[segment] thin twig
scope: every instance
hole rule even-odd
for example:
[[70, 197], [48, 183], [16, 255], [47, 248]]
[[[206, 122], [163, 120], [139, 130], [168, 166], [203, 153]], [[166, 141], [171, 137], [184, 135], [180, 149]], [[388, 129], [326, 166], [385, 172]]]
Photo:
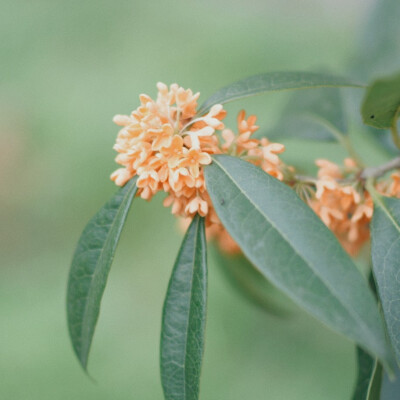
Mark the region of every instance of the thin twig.
[[396, 157], [388, 162], [379, 166], [375, 167], [368, 167], [364, 169], [360, 176], [362, 179], [373, 178], [378, 178], [382, 176], [387, 172], [393, 169], [400, 168], [400, 157]]
[[317, 180], [316, 178], [308, 176], [300, 175], [296, 175], [298, 174], [294, 175], [294, 179], [299, 182], [309, 183], [314, 184], [316, 184]]

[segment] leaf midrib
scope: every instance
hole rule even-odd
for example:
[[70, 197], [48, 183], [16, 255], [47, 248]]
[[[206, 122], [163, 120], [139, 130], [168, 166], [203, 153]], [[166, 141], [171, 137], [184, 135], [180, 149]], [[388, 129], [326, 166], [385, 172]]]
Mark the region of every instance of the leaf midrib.
[[382, 210], [384, 213], [392, 223], [396, 229], [399, 233], [400, 235], [400, 226], [395, 219], [395, 217], [391, 214], [390, 210], [386, 205], [384, 201], [380, 195], [379, 195], [375, 197], [375, 201]]
[[193, 283], [195, 271], [196, 249], [198, 238], [198, 233], [200, 220], [198, 216], [197, 219], [196, 224], [194, 245], [193, 248], [193, 261], [192, 265], [193, 265], [191, 278], [190, 285], [190, 299], [189, 306], [188, 315], [185, 333], [184, 359], [183, 370], [184, 368], [184, 383], [183, 387], [184, 395], [184, 399], [186, 399], [187, 372], [186, 370], [187, 354], [188, 340], [188, 336], [191, 312], [192, 311]]
[[367, 395], [366, 400], [370, 400], [370, 398], [372, 391], [375, 378], [375, 374], [377, 373], [378, 366], [378, 362], [375, 358], [374, 365], [374, 367], [370, 378], [367, 390]]

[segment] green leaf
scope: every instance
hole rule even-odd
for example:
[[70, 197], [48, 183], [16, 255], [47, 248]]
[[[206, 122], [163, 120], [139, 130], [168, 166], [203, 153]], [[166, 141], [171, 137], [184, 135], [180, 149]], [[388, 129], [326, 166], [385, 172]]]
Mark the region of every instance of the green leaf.
[[298, 89], [329, 87], [363, 87], [363, 85], [356, 83], [344, 78], [322, 73], [304, 72], [273, 72], [249, 77], [227, 86], [218, 91], [204, 102], [198, 111], [198, 115], [206, 112], [215, 104], [224, 104], [235, 100], [252, 96], [272, 91], [278, 91]]
[[400, 10], [400, 2], [397, 0], [376, 0], [369, 18], [365, 18], [365, 23], [362, 28], [360, 44], [355, 52], [354, 65], [354, 69], [357, 75], [367, 79], [378, 76], [392, 73], [398, 69], [400, 64], [400, 26], [399, 22]]
[[136, 177], [131, 180], [110, 199], [89, 222], [85, 228], [79, 240], [71, 265], [67, 293], [67, 312], [69, 331], [74, 350], [82, 366], [86, 370], [89, 353], [96, 324], [99, 316], [100, 304], [117, 244], [132, 201], [137, 190]]
[[400, 111], [400, 74], [375, 81], [368, 89], [364, 98], [361, 111], [364, 123], [379, 129], [387, 129], [392, 128], [397, 121], [398, 115]]
[[371, 230], [372, 238], [372, 251], [373, 271], [389, 335], [399, 362], [400, 362], [400, 200], [395, 198], [382, 197], [378, 195], [375, 199], [375, 207], [373, 217]]
[[366, 281], [330, 231], [307, 205], [287, 186], [248, 162], [226, 155], [214, 156], [214, 161], [205, 168], [206, 185], [216, 211], [224, 226], [239, 245], [248, 259], [273, 283], [301, 306], [327, 325], [358, 343], [364, 348], [389, 364], [391, 359], [379, 310]]
[[207, 286], [207, 262], [204, 219], [196, 215], [187, 231], [174, 266], [164, 304], [163, 313], [161, 339], [161, 375], [164, 394], [166, 400], [197, 400], [199, 392], [199, 383], [203, 353], [206, 312]]
[[383, 372], [381, 366], [378, 362], [377, 359], [372, 357], [365, 352], [361, 348], [357, 347], [357, 356], [358, 374], [356, 386], [352, 399], [353, 400], [380, 400], [380, 394]]
[[212, 246], [212, 254], [218, 265], [231, 285], [250, 302], [268, 313], [277, 316], [287, 316], [291, 311], [288, 298], [265, 278], [242, 254], [236, 254], [232, 255], [224, 253], [215, 246]]
[[339, 88], [323, 88], [325, 89], [296, 91], [292, 94], [277, 123], [274, 128], [262, 135], [270, 138], [291, 137], [308, 139], [313, 140], [324, 140], [328, 141], [337, 140], [339, 136], [347, 133], [347, 119], [343, 107], [341, 92]]
[[380, 400], [381, 398], [381, 394], [380, 396], [382, 386], [382, 382], [383, 372], [382, 365], [378, 362], [376, 360], [373, 376], [369, 386], [368, 395], [367, 399], [370, 400]]

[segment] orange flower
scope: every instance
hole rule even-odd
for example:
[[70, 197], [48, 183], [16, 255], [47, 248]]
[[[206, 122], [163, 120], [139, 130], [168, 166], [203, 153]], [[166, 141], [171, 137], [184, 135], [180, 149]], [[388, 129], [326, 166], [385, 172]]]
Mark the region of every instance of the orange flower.
[[182, 119], [186, 119], [191, 118], [196, 114], [197, 103], [197, 99], [200, 97], [200, 93], [193, 94], [193, 93], [190, 89], [186, 90], [180, 87], [176, 91], [175, 96], [177, 107]]
[[202, 117], [200, 117], [191, 122], [192, 130], [197, 130], [202, 128], [206, 126], [210, 126], [217, 130], [221, 130], [224, 129], [224, 125], [221, 121], [225, 118], [226, 112], [220, 104], [215, 104], [217, 105], [212, 106], [210, 110], [207, 114]]
[[261, 141], [261, 147], [264, 161], [276, 166], [278, 166], [280, 162], [280, 158], [276, 155], [279, 154], [285, 151], [285, 148], [283, 144], [277, 143], [270, 143], [267, 138], [262, 138]]
[[194, 178], [192, 175], [190, 175], [189, 171], [185, 168], [180, 167], [175, 170], [171, 171], [170, 170], [169, 179], [169, 183], [172, 189], [176, 192], [178, 192], [182, 190], [185, 186], [189, 188], [193, 188], [195, 183]]
[[219, 104], [217, 104], [212, 107], [211, 108], [209, 112], [202, 118], [205, 124], [210, 126], [217, 130], [221, 130], [224, 128], [224, 124], [220, 121], [226, 116], [226, 112], [227, 111], [223, 110], [223, 106]]
[[400, 173], [398, 170], [391, 175], [391, 179], [392, 181], [388, 190], [388, 195], [392, 197], [400, 198]]
[[167, 161], [169, 168], [175, 168], [178, 164], [183, 155], [183, 141], [182, 137], [178, 135], [174, 135], [172, 139], [169, 147], [164, 147], [161, 149], [161, 153], [167, 160]]
[[335, 164], [327, 160], [323, 159], [318, 159], [314, 162], [319, 168], [318, 175], [317, 173], [318, 178], [322, 179], [325, 178], [338, 179], [342, 179], [343, 175], [338, 165]]
[[212, 160], [210, 155], [206, 152], [202, 152], [198, 149], [192, 148], [185, 154], [183, 159], [180, 161], [179, 166], [182, 167], [188, 167], [191, 174], [194, 178], [199, 177], [200, 165], [206, 165], [210, 164]]
[[[316, 189], [315, 198], [310, 200], [310, 205], [323, 222], [331, 229], [347, 252], [352, 255], [356, 255], [365, 242], [369, 239], [369, 224], [371, 220], [373, 211], [373, 204], [369, 193], [364, 190], [360, 194], [353, 186], [347, 185], [341, 185], [338, 181], [345, 178], [345, 173], [346, 168], [341, 168], [332, 162], [325, 160], [317, 160], [316, 164], [320, 167], [318, 174], [319, 179], [316, 183]], [[351, 172], [356, 166], [347, 159], [345, 166]]]
[[200, 197], [196, 196], [186, 205], [185, 212], [189, 215], [194, 215], [198, 212], [203, 217], [207, 215], [208, 211], [208, 203]]
[[269, 142], [267, 138], [262, 138], [256, 148], [253, 148], [248, 151], [248, 155], [254, 159], [250, 162], [260, 166], [264, 171], [280, 180], [283, 180], [283, 165], [280, 159], [277, 154], [279, 154], [285, 151], [284, 145], [277, 143], [273, 143]]
[[128, 169], [124, 168], [120, 168], [118, 169], [112, 173], [111, 178], [118, 186], [123, 186], [130, 178], [131, 180], [132, 175]]
[[173, 127], [169, 124], [165, 124], [163, 125], [162, 125], [161, 129], [149, 129], [149, 134], [154, 134], [155, 138], [152, 144], [152, 149], [155, 150], [159, 150], [163, 147], [167, 147], [170, 146], [172, 140], [172, 136], [174, 132]]
[[159, 177], [155, 170], [149, 169], [144, 169], [139, 173], [139, 177], [137, 181], [137, 187], [139, 188], [143, 188], [147, 186], [154, 192], [157, 190], [159, 181]]
[[229, 151], [229, 150], [232, 146], [234, 143], [236, 138], [234, 133], [232, 130], [228, 129], [224, 129], [222, 132], [222, 136], [225, 142], [222, 146], [222, 149], [225, 151]]
[[200, 149], [200, 138], [207, 137], [209, 137], [214, 134], [215, 130], [211, 126], [207, 126], [197, 130], [192, 130], [187, 132], [187, 134], [190, 138], [190, 143], [192, 148], [199, 149]]
[[255, 125], [255, 123], [257, 119], [258, 118], [254, 115], [249, 116], [247, 120], [245, 119], [246, 115], [245, 111], [241, 110], [238, 115], [237, 118], [238, 130], [240, 134], [242, 134], [246, 132], [254, 133], [259, 127]]

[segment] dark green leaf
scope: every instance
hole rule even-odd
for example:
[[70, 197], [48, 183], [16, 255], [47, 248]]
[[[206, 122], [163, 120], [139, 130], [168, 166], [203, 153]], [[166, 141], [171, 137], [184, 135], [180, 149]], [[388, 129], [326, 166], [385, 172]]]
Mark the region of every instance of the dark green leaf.
[[108, 201], [90, 221], [84, 230], [79, 240], [73, 259], [70, 272], [67, 293], [67, 311], [69, 331], [74, 350], [82, 366], [86, 370], [88, 357], [93, 336], [99, 313], [101, 300], [117, 244], [132, 201], [137, 190], [136, 183], [136, 178], [132, 178], [109, 202]]
[[400, 64], [400, 26], [399, 22], [400, 14], [400, 0], [376, 0], [369, 18], [365, 18], [366, 22], [362, 29], [360, 44], [356, 50], [355, 55], [354, 64], [356, 75], [366, 79], [378, 76], [392, 73], [398, 69]]
[[273, 129], [263, 135], [269, 138], [292, 137], [309, 139], [314, 140], [326, 140], [328, 141], [337, 140], [339, 135], [347, 133], [347, 119], [343, 107], [340, 89], [336, 88], [330, 88], [326, 89], [296, 91], [292, 94], [288, 103], [284, 109], [281, 117]]
[[207, 285], [207, 263], [204, 219], [196, 215], [189, 227], [184, 239], [174, 266], [165, 301], [163, 311], [161, 342], [161, 374], [165, 400], [198, 400], [199, 384], [204, 345], [204, 337], [206, 313]]
[[363, 87], [359, 83], [355, 83], [345, 78], [335, 76], [327, 74], [308, 72], [292, 72], [273, 72], [249, 77], [227, 86], [218, 91], [204, 102], [198, 111], [198, 114], [203, 114], [215, 104], [224, 104], [235, 100], [260, 94], [272, 91], [278, 91], [298, 89], [329, 87]]
[[382, 378], [382, 369], [377, 360], [358, 347], [357, 348], [357, 354], [358, 376], [355, 390], [353, 395], [352, 400], [380, 400], [380, 393]]
[[367, 400], [380, 400], [381, 398], [381, 394], [380, 396], [382, 386], [382, 382], [383, 372], [382, 365], [378, 362], [375, 363], [374, 373], [371, 381], [370, 384], [368, 392]]
[[247, 299], [253, 304], [270, 314], [278, 316], [287, 315], [291, 312], [288, 298], [265, 278], [242, 254], [235, 254], [233, 255], [225, 254], [214, 246], [213, 251], [214, 258], [229, 282]]
[[395, 198], [380, 197], [379, 194], [376, 198], [371, 230], [372, 236], [372, 251], [373, 271], [389, 335], [399, 362], [400, 362], [400, 200]]
[[377, 80], [369, 87], [363, 101], [362, 110], [361, 110], [364, 123], [379, 129], [389, 129], [396, 123], [400, 109], [400, 74], [389, 78]]
[[386, 340], [382, 320], [376, 303], [366, 281], [330, 231], [307, 205], [301, 201], [292, 189], [248, 162], [226, 155], [214, 156], [213, 163], [204, 168], [207, 188], [216, 211], [224, 226], [239, 245], [248, 259], [273, 283], [304, 308], [327, 325], [357, 342], [371, 353], [376, 355], [389, 364], [391, 357]]

